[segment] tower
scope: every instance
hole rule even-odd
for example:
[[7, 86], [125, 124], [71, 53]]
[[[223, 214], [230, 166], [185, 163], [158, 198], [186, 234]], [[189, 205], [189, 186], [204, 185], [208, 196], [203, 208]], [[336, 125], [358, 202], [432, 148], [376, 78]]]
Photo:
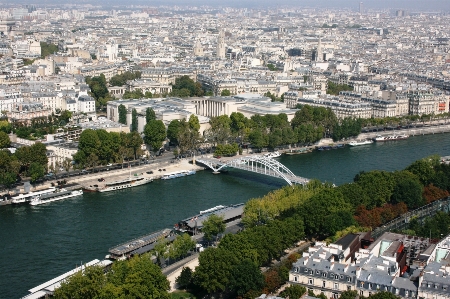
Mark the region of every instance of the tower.
[[362, 14], [363, 12], [363, 2], [360, 2], [359, 5], [359, 13]]
[[323, 53], [322, 49], [321, 38], [319, 37], [318, 45], [316, 51], [316, 55], [315, 59], [317, 62], [321, 62], [323, 59]]
[[200, 41], [197, 40], [196, 44], [195, 44], [193, 49], [194, 53], [194, 56], [202, 56], [204, 55], [203, 48], [200, 42]]
[[217, 46], [216, 53], [217, 58], [223, 59], [224, 57], [225, 59], [225, 49], [224, 36], [225, 36], [223, 31], [221, 30], [219, 33]]

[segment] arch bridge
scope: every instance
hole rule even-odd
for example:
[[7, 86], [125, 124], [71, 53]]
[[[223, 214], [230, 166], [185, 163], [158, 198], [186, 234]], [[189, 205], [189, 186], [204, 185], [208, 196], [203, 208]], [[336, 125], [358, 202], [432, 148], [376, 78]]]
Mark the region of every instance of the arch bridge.
[[239, 169], [265, 175], [282, 179], [286, 181], [289, 185], [298, 184], [304, 185], [310, 181], [306, 178], [297, 176], [293, 173], [284, 165], [272, 158], [258, 155], [253, 155], [251, 156], [246, 156], [226, 161], [222, 161], [215, 158], [197, 158], [195, 162], [201, 163], [216, 172], [218, 172], [227, 167]]

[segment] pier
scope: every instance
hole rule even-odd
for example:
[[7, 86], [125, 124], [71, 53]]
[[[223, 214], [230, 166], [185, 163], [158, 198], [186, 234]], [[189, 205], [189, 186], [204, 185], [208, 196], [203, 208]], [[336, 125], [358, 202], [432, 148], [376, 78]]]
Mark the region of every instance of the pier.
[[[134, 239], [118, 245], [114, 247], [109, 249], [110, 257], [114, 259], [118, 259], [132, 255], [137, 253], [139, 254], [144, 252], [134, 252], [150, 244], [156, 243], [160, 239], [167, 239], [171, 237], [172, 233], [172, 229], [164, 229], [159, 231], [146, 235]], [[151, 250], [149, 247], [145, 252]]]

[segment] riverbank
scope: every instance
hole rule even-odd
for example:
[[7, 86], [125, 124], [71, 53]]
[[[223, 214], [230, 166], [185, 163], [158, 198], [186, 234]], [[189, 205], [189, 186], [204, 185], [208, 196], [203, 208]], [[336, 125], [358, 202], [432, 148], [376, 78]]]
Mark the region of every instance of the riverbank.
[[[73, 190], [83, 188], [98, 183], [98, 179], [104, 179], [104, 183], [126, 179], [130, 176], [138, 175], [141, 177], [149, 178], [154, 180], [159, 179], [166, 173], [177, 171], [184, 171], [193, 170], [198, 171], [203, 170], [206, 168], [191, 163], [191, 161], [186, 159], [180, 160], [170, 160], [174, 162], [165, 162], [150, 164], [145, 164], [136, 167], [111, 170], [108, 171], [91, 173], [77, 177], [60, 178], [37, 185], [31, 188], [31, 191], [37, 191], [49, 188], [57, 181], [66, 180], [66, 184], [70, 187], [63, 186], [69, 190]], [[11, 200], [0, 201], [0, 206], [12, 204]], [[23, 186], [15, 189], [22, 193], [25, 191]], [[17, 194], [14, 190], [10, 190], [8, 193], [13, 196]], [[146, 172], [154, 172], [151, 174]]]

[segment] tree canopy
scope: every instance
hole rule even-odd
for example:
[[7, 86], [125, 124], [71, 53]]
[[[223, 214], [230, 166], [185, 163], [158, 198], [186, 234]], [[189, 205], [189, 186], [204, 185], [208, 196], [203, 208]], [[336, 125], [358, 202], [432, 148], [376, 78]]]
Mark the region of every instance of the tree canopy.
[[160, 120], [155, 120], [157, 119], [149, 121], [145, 126], [144, 129], [144, 140], [146, 144], [150, 145], [153, 151], [156, 152], [161, 148], [166, 138], [166, 129], [164, 123]]

